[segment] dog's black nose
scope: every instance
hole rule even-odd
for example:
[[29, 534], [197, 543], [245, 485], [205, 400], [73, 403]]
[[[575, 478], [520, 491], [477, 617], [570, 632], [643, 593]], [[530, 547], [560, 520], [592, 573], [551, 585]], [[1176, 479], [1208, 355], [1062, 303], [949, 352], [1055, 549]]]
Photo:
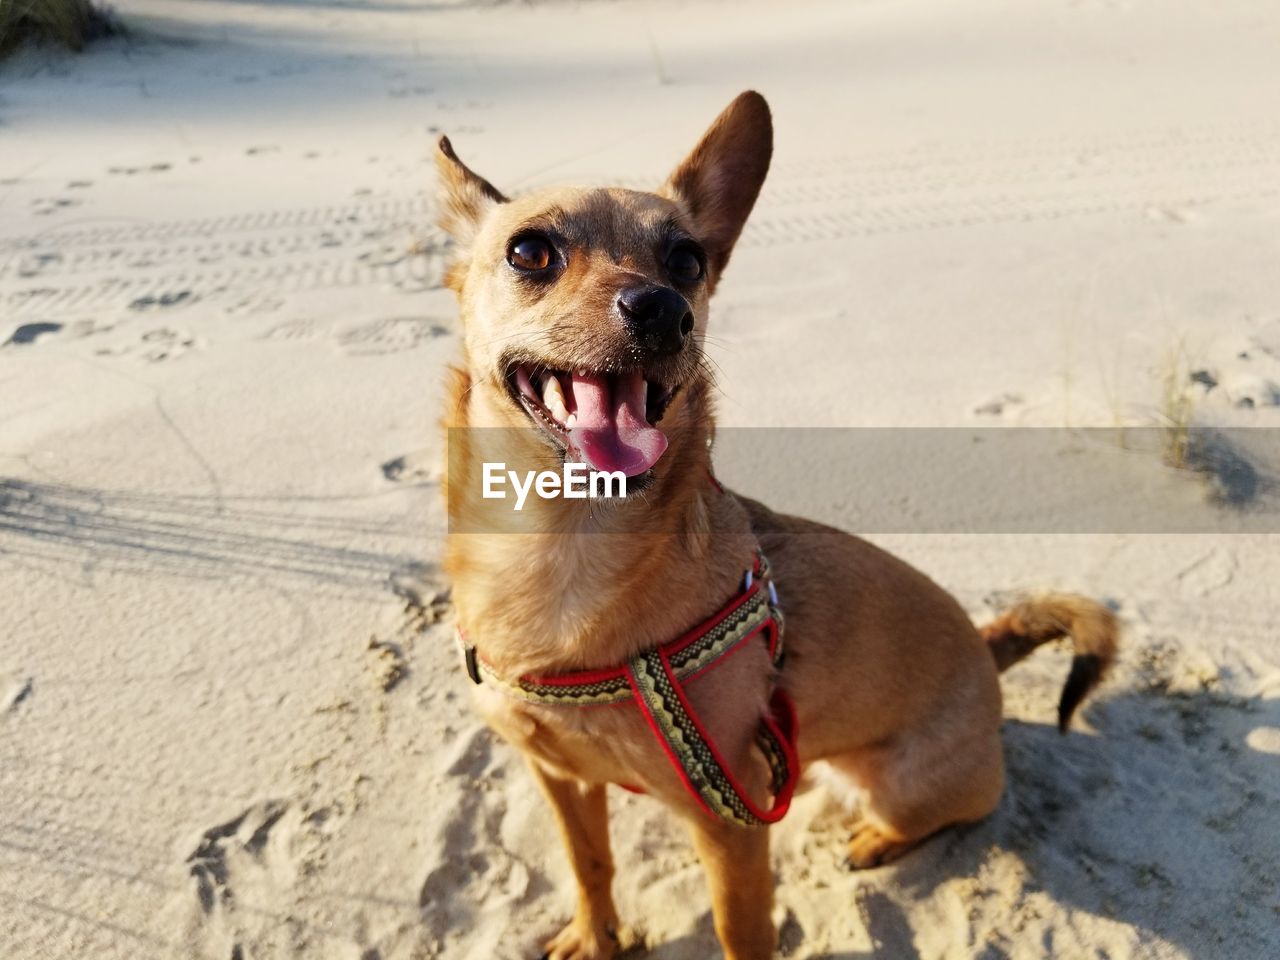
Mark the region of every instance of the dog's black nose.
[[617, 311], [639, 341], [647, 348], [656, 353], [676, 353], [693, 330], [694, 319], [690, 306], [683, 296], [670, 288], [658, 286], [640, 286], [623, 290], [617, 297]]

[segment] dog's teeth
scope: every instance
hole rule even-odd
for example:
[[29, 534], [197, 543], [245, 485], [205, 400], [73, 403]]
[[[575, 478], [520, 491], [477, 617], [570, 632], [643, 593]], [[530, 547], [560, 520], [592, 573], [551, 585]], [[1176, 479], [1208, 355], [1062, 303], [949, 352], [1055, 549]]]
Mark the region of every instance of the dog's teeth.
[[570, 413], [564, 421], [564, 427], [571, 429], [576, 425], [577, 420], [576, 413]]
[[558, 377], [549, 376], [543, 386], [542, 402], [549, 413], [559, 422], [563, 424], [567, 421], [569, 416], [562, 388]]

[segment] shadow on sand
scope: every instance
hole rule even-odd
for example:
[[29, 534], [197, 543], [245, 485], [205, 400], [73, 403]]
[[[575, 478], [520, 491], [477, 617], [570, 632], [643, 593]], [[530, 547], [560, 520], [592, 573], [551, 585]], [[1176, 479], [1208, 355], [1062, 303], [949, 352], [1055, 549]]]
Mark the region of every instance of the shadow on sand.
[[[1280, 828], [1280, 762], [1256, 731], [1280, 731], [1280, 699], [1239, 699], [1210, 690], [1174, 693], [1157, 688], [1122, 692], [1093, 704], [1085, 713], [1097, 733], [1058, 733], [1053, 726], [1008, 720], [1003, 731], [1010, 779], [1000, 809], [983, 823], [945, 831], [893, 866], [827, 880], [848, 890], [848, 909], [861, 916], [873, 949], [817, 953], [805, 944], [821, 939], [821, 931], [783, 928], [781, 956], [818, 960], [910, 960], [937, 953], [940, 930], [915, 929], [911, 917], [923, 911], [937, 918], [947, 899], [955, 901], [947, 916], [968, 916], [968, 930], [956, 929], [945, 953], [984, 958], [1101, 955], [1089, 935], [1107, 920], [1131, 928], [1135, 955], [1182, 955], [1236, 960], [1280, 956]], [[702, 916], [696, 933], [626, 956], [684, 960], [717, 954], [709, 915]], [[1065, 922], [1042, 917], [1036, 905], [1047, 897], [1061, 909]], [[846, 830], [829, 832], [833, 846], [841, 849]], [[968, 878], [963, 899], [948, 882]]]

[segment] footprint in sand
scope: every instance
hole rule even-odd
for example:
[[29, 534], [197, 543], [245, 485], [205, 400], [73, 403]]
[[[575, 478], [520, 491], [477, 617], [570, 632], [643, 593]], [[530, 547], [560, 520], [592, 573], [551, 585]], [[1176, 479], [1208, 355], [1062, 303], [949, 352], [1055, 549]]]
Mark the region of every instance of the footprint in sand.
[[0, 677], [0, 714], [11, 714], [16, 713], [31, 701], [34, 693], [34, 679], [28, 676], [16, 675], [11, 675], [7, 677]]
[[1167, 205], [1156, 205], [1145, 208], [1144, 214], [1149, 221], [1163, 223], [1177, 223], [1182, 224], [1194, 222], [1201, 217], [1197, 212], [1187, 207]]
[[269, 939], [278, 932], [278, 921], [263, 913], [263, 905], [275, 903], [298, 883], [299, 874], [308, 868], [308, 850], [320, 851], [318, 835], [306, 822], [303, 807], [281, 799], [266, 799], [248, 806], [237, 815], [203, 831], [184, 860], [190, 882], [176, 890], [162, 908], [168, 925], [184, 929], [195, 956], [247, 959], [268, 955], [262, 952], [264, 936]]
[[408, 661], [404, 649], [400, 644], [371, 637], [367, 647], [366, 669], [375, 687], [385, 693], [391, 692], [409, 673]]
[[347, 353], [357, 355], [371, 355], [400, 352], [414, 349], [426, 342], [446, 335], [450, 332], [447, 326], [429, 317], [397, 317], [381, 319], [347, 328], [339, 333], [336, 338], [338, 343]]
[[147, 164], [136, 166], [117, 166], [108, 168], [108, 173], [114, 175], [132, 176], [145, 173], [160, 173], [168, 171], [173, 167], [170, 163], [160, 162], [151, 164]]
[[1280, 384], [1263, 375], [1249, 372], [1242, 372], [1227, 376], [1222, 383], [1222, 388], [1233, 406], [1243, 409], [1250, 409], [1280, 406]]
[[1252, 345], [1271, 358], [1280, 360], [1280, 318], [1268, 322], [1252, 337]]
[[186, 859], [195, 882], [195, 895], [203, 912], [208, 915], [220, 906], [230, 906], [234, 898], [234, 883], [239, 873], [263, 863], [265, 850], [277, 825], [288, 810], [288, 804], [281, 800], [268, 800], [250, 807], [232, 819], [205, 830], [195, 849]]
[[389, 583], [393, 593], [405, 600], [405, 611], [396, 630], [397, 635], [408, 638], [416, 637], [432, 625], [446, 618], [451, 610], [451, 594], [449, 588], [440, 579], [437, 571], [431, 564], [414, 563], [408, 564], [391, 575]]
[[129, 304], [129, 309], [137, 311], [145, 311], [155, 309], [165, 309], [192, 303], [195, 299], [191, 290], [182, 290], [162, 293], [158, 295], [147, 295], [136, 299]]
[[196, 344], [195, 339], [187, 334], [167, 328], [161, 328], [143, 333], [141, 340], [146, 345], [142, 351], [142, 357], [149, 362], [160, 362], [177, 358]]
[[64, 197], [55, 197], [53, 198], [37, 198], [32, 200], [33, 213], [39, 216], [46, 216], [57, 213], [72, 207], [80, 205], [82, 201]]
[[274, 326], [262, 335], [261, 339], [272, 341], [299, 341], [312, 340], [321, 336], [327, 329], [326, 325], [307, 319], [295, 319]]
[[1190, 374], [1192, 385], [1199, 387], [1202, 396], [1218, 404], [1245, 410], [1280, 406], [1280, 321], [1272, 321], [1265, 324], [1247, 339], [1226, 339], [1217, 345], [1204, 367], [1192, 370]]
[[977, 416], [992, 417], [998, 417], [1003, 416], [1013, 408], [1021, 406], [1024, 402], [1023, 397], [1017, 394], [1005, 392], [975, 407], [972, 412]]
[[[437, 864], [428, 872], [420, 887], [418, 901], [424, 925], [430, 933], [439, 935], [465, 928], [491, 913], [500, 915], [527, 897], [533, 879], [526, 865], [506, 850], [500, 843], [502, 821], [506, 814], [505, 802], [490, 793], [468, 790], [462, 792], [443, 828], [433, 841], [439, 853], [426, 862]], [[459, 899], [455, 893], [466, 888], [472, 895], [467, 902]]]
[[1219, 548], [1215, 548], [1202, 555], [1176, 575], [1176, 581], [1180, 591], [1194, 597], [1205, 597], [1230, 584], [1234, 578], [1239, 565], [1231, 552]]
[[63, 329], [63, 324], [48, 322], [36, 322], [22, 325], [16, 328], [9, 338], [0, 344], [0, 347], [21, 346], [35, 344], [38, 340], [51, 338]]
[[259, 293], [254, 293], [235, 302], [224, 308], [224, 312], [230, 316], [257, 315], [272, 313], [276, 312], [284, 306], [285, 300], [269, 294]]
[[55, 267], [63, 261], [61, 253], [49, 251], [32, 254], [19, 259], [17, 267], [17, 275], [22, 278], [28, 278], [40, 276], [48, 267]]
[[379, 466], [383, 475], [389, 481], [410, 485], [424, 485], [438, 482], [438, 455], [434, 450], [424, 449], [415, 451], [387, 461]]
[[176, 359], [189, 350], [199, 346], [197, 339], [188, 333], [165, 327], [145, 331], [139, 338], [139, 342], [99, 348], [96, 353], [101, 356], [123, 357], [134, 355], [147, 362], [155, 363]]

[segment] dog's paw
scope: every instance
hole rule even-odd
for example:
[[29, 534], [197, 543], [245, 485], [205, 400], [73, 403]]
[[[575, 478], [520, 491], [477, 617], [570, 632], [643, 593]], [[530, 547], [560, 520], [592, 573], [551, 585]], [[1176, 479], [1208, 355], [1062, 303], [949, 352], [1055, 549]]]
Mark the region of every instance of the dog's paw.
[[905, 843], [893, 840], [872, 824], [864, 822], [857, 825], [848, 846], [845, 863], [851, 870], [868, 869], [880, 866], [898, 858], [913, 847], [914, 843]]
[[619, 939], [613, 926], [606, 924], [596, 925], [576, 918], [547, 944], [540, 960], [612, 960], [619, 950]]

